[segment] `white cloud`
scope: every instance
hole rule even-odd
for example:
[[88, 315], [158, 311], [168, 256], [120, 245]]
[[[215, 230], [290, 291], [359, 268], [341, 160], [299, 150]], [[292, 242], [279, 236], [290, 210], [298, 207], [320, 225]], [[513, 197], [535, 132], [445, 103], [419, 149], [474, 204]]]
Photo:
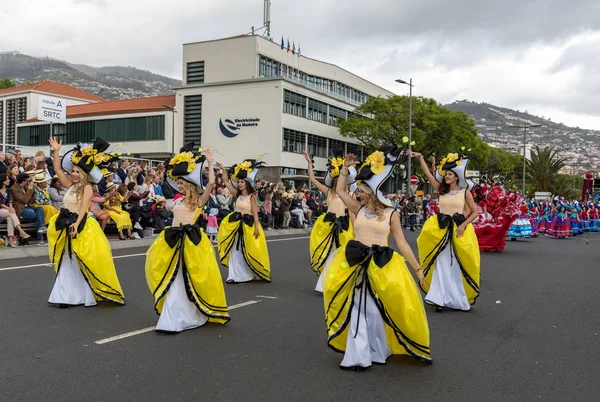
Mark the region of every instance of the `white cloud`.
[[[567, 3], [561, 0], [503, 1], [457, 0], [452, 2], [443, 0], [379, 0], [367, 2], [360, 0], [306, 0], [299, 2], [272, 0], [272, 35], [277, 43], [282, 35], [302, 44], [303, 55], [335, 63], [397, 93], [406, 93], [408, 88], [394, 83], [395, 78], [414, 78], [416, 95], [432, 97], [443, 103], [465, 98], [524, 110], [575, 126], [600, 129], [600, 61], [596, 56], [600, 38], [600, 3], [588, 0], [577, 0]], [[247, 32], [262, 23], [262, 2], [243, 0], [170, 0], [68, 0], [57, 1], [27, 0], [0, 3], [0, 50], [16, 50], [38, 56], [47, 56], [90, 65], [129, 65], [177, 78], [181, 75], [181, 47], [183, 43], [231, 36]]]

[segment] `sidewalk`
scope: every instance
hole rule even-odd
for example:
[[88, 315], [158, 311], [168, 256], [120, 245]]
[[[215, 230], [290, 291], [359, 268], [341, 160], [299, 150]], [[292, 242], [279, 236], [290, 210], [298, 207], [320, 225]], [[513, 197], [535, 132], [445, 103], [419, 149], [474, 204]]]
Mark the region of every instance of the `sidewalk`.
[[[31, 245], [14, 248], [6, 247], [0, 250], [0, 259], [4, 260], [19, 259], [24, 259], [28, 257], [49, 257], [48, 247], [37, 246], [33, 241]], [[128, 240], [124, 241], [120, 240], [115, 236], [110, 236], [109, 239], [112, 250], [116, 250], [142, 248], [148, 248], [157, 237], [147, 237], [143, 239]], [[265, 231], [265, 235], [267, 239], [285, 236], [296, 236], [300, 235], [309, 236], [312, 228], [304, 229], [286, 229]]]

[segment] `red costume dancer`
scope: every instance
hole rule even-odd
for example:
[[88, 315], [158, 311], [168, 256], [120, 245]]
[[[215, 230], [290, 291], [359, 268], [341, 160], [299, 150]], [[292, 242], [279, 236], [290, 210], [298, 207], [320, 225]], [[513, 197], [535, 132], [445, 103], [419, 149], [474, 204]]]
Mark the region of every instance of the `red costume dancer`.
[[479, 224], [473, 224], [478, 238], [480, 251], [503, 251], [506, 245], [505, 238], [510, 227], [515, 220], [519, 217], [520, 213], [519, 207], [521, 199], [516, 192], [512, 191], [507, 194], [499, 182], [493, 185], [485, 196], [485, 205], [487, 209], [487, 213], [491, 215], [491, 219], [483, 221]]

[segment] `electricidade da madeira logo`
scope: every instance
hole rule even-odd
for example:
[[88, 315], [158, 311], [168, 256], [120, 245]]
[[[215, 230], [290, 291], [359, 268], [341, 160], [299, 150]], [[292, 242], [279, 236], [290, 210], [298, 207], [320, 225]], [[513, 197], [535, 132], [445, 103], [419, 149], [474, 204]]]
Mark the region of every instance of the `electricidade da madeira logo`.
[[229, 138], [233, 138], [239, 135], [243, 128], [248, 127], [258, 127], [260, 120], [259, 118], [253, 118], [231, 119], [221, 118], [219, 122], [219, 126], [220, 130], [224, 136]]

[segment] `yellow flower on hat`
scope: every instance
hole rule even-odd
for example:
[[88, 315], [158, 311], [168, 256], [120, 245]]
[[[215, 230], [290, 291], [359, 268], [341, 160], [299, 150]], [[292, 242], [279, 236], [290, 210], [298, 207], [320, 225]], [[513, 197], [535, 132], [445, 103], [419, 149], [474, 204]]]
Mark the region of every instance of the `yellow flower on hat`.
[[330, 162], [331, 166], [329, 173], [330, 177], [333, 178], [338, 177], [340, 174], [340, 168], [344, 163], [344, 159], [340, 157], [335, 157], [337, 158], [331, 158]]
[[236, 166], [234, 169], [234, 178], [237, 177], [240, 170], [246, 170], [248, 175], [249, 174], [252, 172], [252, 163], [249, 161], [244, 161], [241, 163], [236, 165]]
[[372, 171], [375, 175], [379, 175], [385, 171], [385, 157], [382, 151], [377, 151], [368, 156], [362, 167], [370, 165]]

